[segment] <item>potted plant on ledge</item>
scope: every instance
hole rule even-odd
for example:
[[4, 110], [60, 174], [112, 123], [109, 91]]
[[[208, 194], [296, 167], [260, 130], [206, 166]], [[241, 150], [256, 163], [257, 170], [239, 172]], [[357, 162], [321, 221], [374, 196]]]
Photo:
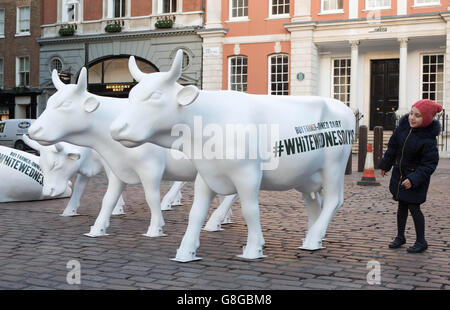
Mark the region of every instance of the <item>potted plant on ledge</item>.
[[74, 35], [75, 31], [76, 30], [74, 25], [62, 25], [59, 31], [60, 36], [70, 36]]
[[108, 32], [112, 33], [113, 32], [121, 32], [122, 28], [122, 27], [120, 23], [121, 22], [115, 21], [111, 23], [110, 23], [105, 27], [105, 31]]
[[175, 20], [175, 17], [173, 16], [164, 16], [162, 17], [158, 17], [156, 22], [155, 25], [156, 28], [172, 28]]

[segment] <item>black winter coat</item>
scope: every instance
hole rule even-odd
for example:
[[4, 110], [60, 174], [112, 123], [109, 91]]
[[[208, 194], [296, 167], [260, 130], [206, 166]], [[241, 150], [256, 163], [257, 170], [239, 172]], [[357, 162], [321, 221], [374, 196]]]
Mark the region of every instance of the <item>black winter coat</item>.
[[[439, 159], [439, 153], [437, 147], [437, 141], [436, 137], [439, 135], [441, 127], [439, 122], [435, 120], [428, 126], [423, 128], [411, 128], [408, 119], [408, 115], [404, 115], [400, 120], [399, 125], [395, 130], [389, 141], [387, 150], [384, 155], [379, 166], [380, 169], [388, 171], [393, 167], [389, 188], [394, 200], [420, 204], [425, 202], [431, 176], [437, 166]], [[408, 178], [413, 186], [408, 190], [400, 184]]]

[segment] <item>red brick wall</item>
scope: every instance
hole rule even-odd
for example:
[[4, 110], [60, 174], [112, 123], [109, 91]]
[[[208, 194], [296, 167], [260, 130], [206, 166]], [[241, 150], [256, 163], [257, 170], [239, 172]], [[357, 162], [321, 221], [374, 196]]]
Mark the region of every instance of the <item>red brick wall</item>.
[[[187, 0], [183, 1], [183, 12], [202, 11], [204, 10], [202, 8], [203, 4], [203, 0], [190, 0], [186, 1]], [[205, 7], [206, 5], [206, 0], [205, 1]]]
[[[152, 12], [152, 1], [150, 0], [132, 0], [131, 5], [131, 16], [146, 16], [151, 14]], [[153, 0], [156, 1], [158, 0]]]
[[42, 22], [44, 25], [47, 24], [55, 24], [57, 21], [57, 0], [42, 0]]
[[90, 0], [86, 1], [86, 0], [84, 2], [83, 16], [84, 20], [98, 20], [102, 19], [103, 15], [102, 11], [103, 9], [103, 1], [101, 0]]

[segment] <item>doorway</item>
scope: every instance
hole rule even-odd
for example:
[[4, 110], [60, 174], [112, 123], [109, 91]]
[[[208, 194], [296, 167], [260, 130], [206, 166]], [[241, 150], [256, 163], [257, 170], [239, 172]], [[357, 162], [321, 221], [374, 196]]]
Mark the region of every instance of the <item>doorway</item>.
[[399, 59], [382, 59], [380, 60], [371, 60], [370, 113], [370, 130], [377, 126], [382, 126], [386, 130], [394, 130], [396, 118], [395, 113], [398, 109], [399, 99]]

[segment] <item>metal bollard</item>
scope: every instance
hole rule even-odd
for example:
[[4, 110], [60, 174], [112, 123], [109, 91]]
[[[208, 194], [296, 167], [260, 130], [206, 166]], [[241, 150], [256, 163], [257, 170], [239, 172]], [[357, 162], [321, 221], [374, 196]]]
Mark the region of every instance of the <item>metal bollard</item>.
[[362, 172], [364, 169], [365, 162], [367, 150], [368, 130], [367, 126], [363, 125], [362, 124], [359, 128], [359, 133], [358, 154], [358, 172]]
[[378, 169], [378, 167], [381, 161], [383, 154], [383, 127], [381, 126], [376, 126], [374, 129], [374, 143], [373, 147], [374, 165], [374, 169]]

